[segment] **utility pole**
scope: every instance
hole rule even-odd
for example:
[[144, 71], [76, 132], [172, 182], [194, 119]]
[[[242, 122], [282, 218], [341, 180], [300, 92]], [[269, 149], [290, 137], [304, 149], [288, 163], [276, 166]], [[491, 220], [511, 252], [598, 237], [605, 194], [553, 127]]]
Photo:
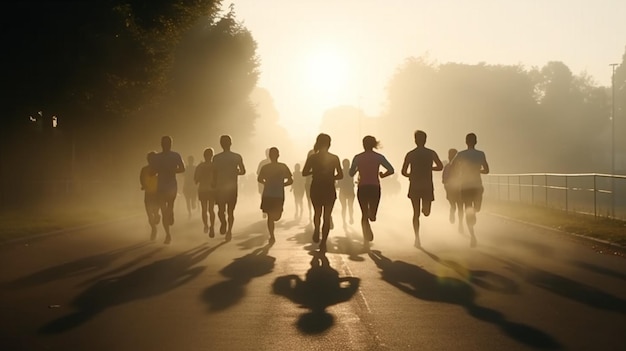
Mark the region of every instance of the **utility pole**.
[[618, 65], [617, 63], [613, 63], [608, 65], [612, 67], [611, 86], [612, 91], [611, 106], [611, 177], [611, 192], [612, 204], [611, 208], [612, 218], [615, 218], [615, 188], [614, 184], [615, 168], [615, 69]]

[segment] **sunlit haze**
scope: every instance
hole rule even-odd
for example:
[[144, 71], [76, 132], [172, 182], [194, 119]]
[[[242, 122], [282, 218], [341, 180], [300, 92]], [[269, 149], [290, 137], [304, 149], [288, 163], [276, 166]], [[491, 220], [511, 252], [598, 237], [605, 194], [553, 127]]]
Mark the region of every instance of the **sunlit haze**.
[[540, 67], [551, 61], [563, 61], [576, 75], [586, 71], [600, 85], [610, 86], [611, 69], [609, 63], [621, 62], [626, 34], [626, 1], [612, 0], [497, 1], [493, 0], [459, 1], [346, 0], [342, 1], [236, 0], [234, 4], [237, 16], [252, 33], [258, 45], [258, 55], [261, 61], [259, 86], [268, 89], [274, 100], [282, 124], [293, 137], [311, 136], [317, 132], [322, 114], [326, 109], [339, 105], [350, 105], [362, 108], [367, 115], [376, 116], [384, 110], [386, 85], [394, 71], [407, 57], [425, 56], [434, 62], [443, 63], [451, 62], [471, 64], [481, 63]]

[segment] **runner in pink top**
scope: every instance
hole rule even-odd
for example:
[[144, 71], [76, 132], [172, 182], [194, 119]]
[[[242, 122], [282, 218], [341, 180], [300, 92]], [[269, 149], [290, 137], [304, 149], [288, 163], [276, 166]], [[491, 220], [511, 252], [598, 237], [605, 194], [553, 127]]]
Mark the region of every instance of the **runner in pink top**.
[[[375, 221], [381, 196], [380, 179], [388, 176], [394, 174], [394, 168], [383, 155], [373, 151], [379, 146], [379, 142], [372, 136], [367, 135], [363, 139], [363, 146], [365, 151], [354, 156], [349, 173], [353, 177], [357, 172], [359, 173], [358, 182], [357, 197], [362, 213], [361, 223], [365, 242], [373, 240], [373, 233], [371, 229], [370, 221]], [[380, 166], [384, 167], [386, 172], [380, 172]]]

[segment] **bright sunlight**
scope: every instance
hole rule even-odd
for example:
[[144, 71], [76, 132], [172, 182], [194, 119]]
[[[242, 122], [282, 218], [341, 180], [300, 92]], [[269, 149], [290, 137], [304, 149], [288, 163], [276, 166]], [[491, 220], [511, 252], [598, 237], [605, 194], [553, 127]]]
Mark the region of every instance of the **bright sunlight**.
[[320, 103], [335, 103], [347, 85], [349, 68], [346, 59], [336, 52], [330, 51], [322, 51], [311, 54], [306, 58], [304, 68], [307, 88], [310, 92], [312, 98], [319, 99]]

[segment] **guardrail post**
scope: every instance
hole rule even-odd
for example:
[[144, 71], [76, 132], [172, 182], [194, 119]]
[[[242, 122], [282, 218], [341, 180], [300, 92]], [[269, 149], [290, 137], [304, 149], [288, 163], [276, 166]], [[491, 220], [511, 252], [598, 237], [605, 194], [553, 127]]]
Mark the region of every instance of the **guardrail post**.
[[546, 191], [546, 199], [545, 206], [548, 207], [548, 176], [546, 173], [544, 176], [544, 181], [543, 186], [545, 187]]
[[568, 195], [569, 188], [568, 183], [568, 179], [569, 179], [567, 175], [565, 175], [565, 211], [568, 212], [569, 212]]
[[597, 187], [596, 178], [596, 174], [594, 174], [593, 177], [593, 195], [594, 213], [594, 217], [597, 218]]

